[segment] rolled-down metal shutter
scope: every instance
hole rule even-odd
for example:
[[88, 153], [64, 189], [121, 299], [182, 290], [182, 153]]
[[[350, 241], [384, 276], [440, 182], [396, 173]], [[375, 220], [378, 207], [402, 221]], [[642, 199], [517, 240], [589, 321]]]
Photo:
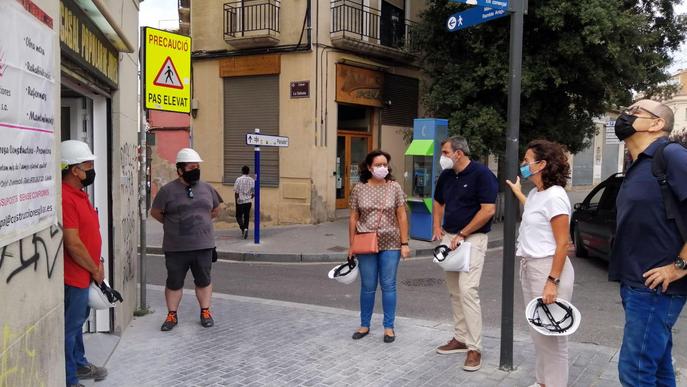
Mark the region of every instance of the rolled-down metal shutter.
[[417, 79], [390, 74], [385, 74], [384, 85], [384, 99], [391, 102], [391, 105], [383, 110], [382, 115], [382, 123], [385, 125], [392, 125], [409, 127], [413, 127], [413, 119], [417, 118], [418, 112], [418, 103], [419, 83]]
[[[250, 76], [224, 78], [224, 183], [233, 184], [236, 178], [241, 175], [241, 166], [248, 165], [254, 173], [254, 147], [246, 145], [245, 140], [246, 133], [251, 133], [258, 127], [263, 135], [279, 135], [279, 76]], [[279, 150], [275, 147], [261, 147], [261, 186], [268, 187], [277, 187], [279, 183]]]

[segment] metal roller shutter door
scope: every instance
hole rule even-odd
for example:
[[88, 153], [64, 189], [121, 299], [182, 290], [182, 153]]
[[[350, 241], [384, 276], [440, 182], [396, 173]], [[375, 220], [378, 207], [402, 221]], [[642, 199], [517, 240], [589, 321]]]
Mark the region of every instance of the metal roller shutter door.
[[[245, 134], [253, 132], [254, 128], [260, 128], [261, 134], [274, 135], [279, 135], [279, 76], [274, 76], [224, 77], [224, 182], [232, 184], [239, 175], [242, 166], [247, 165], [251, 167], [251, 171], [254, 172], [254, 147], [245, 145]], [[261, 187], [277, 187], [279, 183], [279, 149], [274, 147], [261, 147]]]
[[385, 74], [384, 85], [384, 100], [391, 100], [391, 106], [383, 110], [382, 115], [382, 124], [389, 125], [413, 127], [413, 119], [417, 118], [418, 113], [419, 83], [417, 79], [390, 74]]

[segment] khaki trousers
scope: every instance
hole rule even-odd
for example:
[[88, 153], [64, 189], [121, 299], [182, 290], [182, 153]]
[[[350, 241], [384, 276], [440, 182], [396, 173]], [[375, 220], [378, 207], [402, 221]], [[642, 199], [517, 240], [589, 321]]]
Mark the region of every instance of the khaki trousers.
[[[539, 333], [530, 327], [529, 331], [535, 347], [536, 359], [536, 383], [544, 384], [548, 387], [566, 387], [568, 380], [568, 341], [567, 336], [546, 336]], [[552, 266], [552, 257], [536, 259], [532, 258], [521, 258], [520, 275], [525, 307], [533, 299], [541, 296]], [[560, 278], [557, 297], [572, 302], [574, 275], [574, 270], [570, 261], [567, 257]]]
[[[454, 323], [454, 335], [455, 339], [466, 344], [469, 350], [481, 351], [482, 346], [481, 342], [482, 322], [481, 309], [478, 291], [489, 237], [483, 233], [476, 233], [467, 237], [466, 241], [471, 243], [470, 267], [469, 272], [444, 272], [452, 306]], [[449, 246], [456, 234], [445, 233], [441, 243]]]

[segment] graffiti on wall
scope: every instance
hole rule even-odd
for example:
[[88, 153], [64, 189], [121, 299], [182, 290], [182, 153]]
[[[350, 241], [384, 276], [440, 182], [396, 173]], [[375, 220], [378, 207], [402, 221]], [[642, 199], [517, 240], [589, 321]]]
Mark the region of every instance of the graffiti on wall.
[[0, 345], [0, 387], [19, 386], [35, 386], [39, 387], [47, 385], [41, 370], [43, 368], [42, 361], [39, 359], [41, 344], [35, 324], [28, 327], [22, 332], [13, 332], [7, 323], [2, 328], [2, 342]]
[[120, 165], [121, 171], [120, 178], [121, 218], [121, 230], [123, 262], [123, 278], [125, 282], [133, 280], [135, 276], [135, 271], [134, 267], [136, 254], [136, 250], [138, 239], [136, 233], [136, 226], [137, 212], [139, 204], [137, 192], [137, 181], [139, 165], [138, 145], [126, 143], [120, 147]]
[[3, 247], [0, 251], [0, 279], [4, 279], [8, 285], [16, 277], [27, 270], [32, 269], [35, 273], [41, 267], [48, 279], [52, 279], [55, 267], [58, 260], [62, 255], [63, 238], [62, 237], [62, 227], [59, 223], [12, 244]]

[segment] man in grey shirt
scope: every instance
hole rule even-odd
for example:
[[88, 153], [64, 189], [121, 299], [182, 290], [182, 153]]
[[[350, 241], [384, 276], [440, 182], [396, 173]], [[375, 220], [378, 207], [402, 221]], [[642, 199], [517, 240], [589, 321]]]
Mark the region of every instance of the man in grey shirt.
[[200, 181], [200, 156], [193, 149], [185, 148], [177, 152], [176, 167], [179, 178], [163, 186], [154, 199], [151, 211], [151, 216], [162, 223], [164, 232], [163, 245], [167, 275], [165, 297], [169, 313], [161, 327], [161, 331], [169, 331], [178, 324], [177, 311], [182, 297], [185, 278], [189, 268], [193, 274], [196, 294], [201, 309], [200, 320], [203, 327], [210, 327], [215, 324], [210, 310], [212, 292], [211, 277], [212, 256], [215, 246], [214, 229], [212, 219], [218, 216], [221, 197], [210, 184]]

